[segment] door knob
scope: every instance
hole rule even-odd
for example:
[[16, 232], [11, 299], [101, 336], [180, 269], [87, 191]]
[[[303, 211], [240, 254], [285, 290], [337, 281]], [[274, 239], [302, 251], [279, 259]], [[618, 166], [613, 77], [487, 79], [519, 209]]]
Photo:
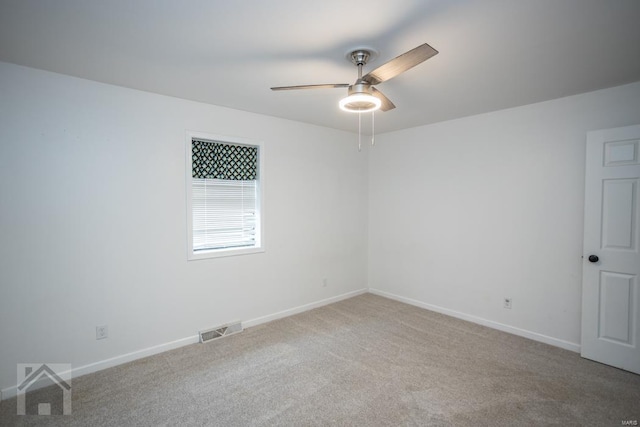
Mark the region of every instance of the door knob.
[[588, 258], [589, 261], [593, 263], [597, 262], [599, 261], [599, 257], [596, 255], [590, 255]]

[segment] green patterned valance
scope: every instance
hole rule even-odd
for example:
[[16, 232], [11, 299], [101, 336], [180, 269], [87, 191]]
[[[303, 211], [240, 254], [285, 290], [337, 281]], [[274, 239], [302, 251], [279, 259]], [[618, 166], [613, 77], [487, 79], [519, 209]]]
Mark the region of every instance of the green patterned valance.
[[192, 178], [218, 179], [233, 180], [256, 180], [257, 174], [257, 147], [253, 146], [235, 145], [227, 143], [207, 141], [192, 139]]

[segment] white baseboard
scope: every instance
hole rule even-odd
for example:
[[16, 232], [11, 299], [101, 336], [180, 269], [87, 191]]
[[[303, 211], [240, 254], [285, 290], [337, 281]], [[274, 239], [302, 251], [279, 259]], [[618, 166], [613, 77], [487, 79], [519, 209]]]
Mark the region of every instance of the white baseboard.
[[[71, 379], [129, 362], [188, 345], [198, 343], [200, 339], [198, 335], [188, 337], [162, 344], [89, 364], [76, 368], [72, 368], [71, 373]], [[368, 289], [361, 289], [340, 295], [278, 312], [276, 313], [242, 322], [243, 327], [250, 327], [296, 314], [326, 305], [366, 293]], [[17, 396], [17, 385], [0, 390], [0, 401]], [[37, 383], [30, 387], [30, 391], [39, 388]], [[44, 381], [40, 387], [51, 382]], [[68, 372], [58, 374], [66, 375]]]
[[[195, 335], [190, 337], [184, 338], [155, 346], [121, 355], [104, 360], [92, 363], [76, 368], [71, 368], [71, 379], [119, 365], [139, 359], [167, 351], [187, 345], [199, 342], [199, 336]], [[15, 397], [17, 393], [17, 385], [0, 390], [0, 400]], [[51, 384], [45, 377], [41, 386], [37, 383], [30, 387], [30, 390], [34, 390], [42, 387], [42, 386]], [[66, 375], [70, 372], [61, 372], [60, 375]]]
[[368, 292], [367, 288], [359, 290], [353, 291], [340, 295], [322, 300], [296, 307], [268, 315], [242, 322], [244, 327], [250, 327], [297, 314], [316, 308], [360, 295]]
[[436, 312], [492, 328], [498, 330], [547, 344], [575, 352], [580, 353], [581, 348], [580, 344], [578, 344], [526, 330], [467, 314], [420, 301], [379, 290], [369, 288], [370, 293], [398, 301]]

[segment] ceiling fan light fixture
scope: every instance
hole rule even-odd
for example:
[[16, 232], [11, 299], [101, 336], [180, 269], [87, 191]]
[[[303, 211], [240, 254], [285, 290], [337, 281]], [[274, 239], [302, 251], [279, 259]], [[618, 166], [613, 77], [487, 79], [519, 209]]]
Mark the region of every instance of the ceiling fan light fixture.
[[344, 98], [339, 101], [339, 106], [341, 110], [349, 112], [361, 113], [374, 111], [379, 109], [382, 103], [380, 99], [372, 95], [365, 93], [354, 93]]

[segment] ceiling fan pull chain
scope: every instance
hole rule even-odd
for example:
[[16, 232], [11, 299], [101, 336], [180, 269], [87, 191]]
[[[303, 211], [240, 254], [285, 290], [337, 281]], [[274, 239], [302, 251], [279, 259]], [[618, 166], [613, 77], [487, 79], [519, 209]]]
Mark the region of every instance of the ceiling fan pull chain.
[[360, 153], [361, 149], [361, 113], [358, 113], [358, 150]]
[[375, 145], [375, 111], [373, 111], [372, 114], [372, 133], [371, 142], [372, 146]]

